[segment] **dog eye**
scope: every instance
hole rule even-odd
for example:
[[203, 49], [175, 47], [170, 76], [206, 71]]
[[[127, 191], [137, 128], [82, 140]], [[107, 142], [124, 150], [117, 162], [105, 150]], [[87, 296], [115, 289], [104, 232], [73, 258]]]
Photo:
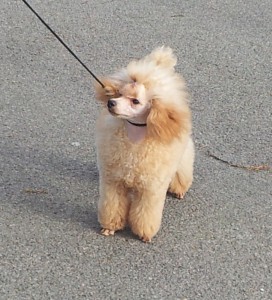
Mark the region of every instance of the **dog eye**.
[[132, 99], [133, 104], [137, 105], [138, 104], [140, 103], [138, 99]]

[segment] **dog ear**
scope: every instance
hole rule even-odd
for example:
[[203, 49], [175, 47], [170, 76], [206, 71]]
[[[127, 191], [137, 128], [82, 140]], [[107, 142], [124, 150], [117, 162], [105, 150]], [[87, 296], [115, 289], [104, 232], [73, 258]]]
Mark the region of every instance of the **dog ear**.
[[178, 138], [184, 133], [190, 132], [191, 128], [190, 127], [190, 117], [191, 119], [190, 111], [186, 105], [183, 110], [177, 109], [173, 106], [170, 106], [161, 102], [161, 101], [155, 99], [152, 102], [152, 107], [147, 119], [147, 134], [149, 138], [155, 139], [163, 143], [167, 143], [171, 142], [174, 138]]
[[103, 80], [103, 77], [100, 81], [103, 83], [104, 87], [104, 88], [98, 83], [96, 81], [95, 86], [96, 98], [102, 102], [104, 103], [108, 101], [110, 98], [114, 98], [119, 97], [119, 87], [120, 83], [117, 81], [105, 78]]

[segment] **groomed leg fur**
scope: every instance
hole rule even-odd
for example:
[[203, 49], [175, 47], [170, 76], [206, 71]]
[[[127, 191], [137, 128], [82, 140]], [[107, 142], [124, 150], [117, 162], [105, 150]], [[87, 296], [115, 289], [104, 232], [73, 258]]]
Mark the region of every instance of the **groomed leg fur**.
[[129, 213], [129, 223], [133, 232], [141, 238], [145, 242], [150, 242], [152, 238], [158, 231], [160, 227], [161, 223], [162, 215], [166, 194], [166, 188], [163, 188], [155, 190], [146, 190], [138, 193], [137, 197], [132, 201]]
[[190, 187], [192, 183], [193, 179], [193, 174], [194, 152], [194, 145], [192, 139], [190, 139], [186, 148], [183, 156], [180, 163], [177, 171], [172, 180], [168, 191], [176, 197], [182, 199]]
[[113, 235], [115, 231], [123, 229], [125, 227], [128, 214], [129, 206], [129, 202], [127, 198], [126, 191], [123, 185], [115, 182], [106, 182], [101, 179], [100, 188], [100, 197], [98, 205], [98, 218], [102, 228], [101, 233], [105, 235]]

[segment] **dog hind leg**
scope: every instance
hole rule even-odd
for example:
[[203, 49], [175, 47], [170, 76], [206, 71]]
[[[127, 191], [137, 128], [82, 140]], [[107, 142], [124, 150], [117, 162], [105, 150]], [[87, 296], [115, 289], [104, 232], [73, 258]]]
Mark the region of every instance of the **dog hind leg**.
[[193, 175], [194, 153], [194, 145], [192, 139], [190, 139], [184, 153], [179, 165], [178, 169], [173, 178], [171, 182], [169, 187], [168, 192], [172, 194], [176, 197], [182, 199], [190, 187], [192, 183], [193, 179]]

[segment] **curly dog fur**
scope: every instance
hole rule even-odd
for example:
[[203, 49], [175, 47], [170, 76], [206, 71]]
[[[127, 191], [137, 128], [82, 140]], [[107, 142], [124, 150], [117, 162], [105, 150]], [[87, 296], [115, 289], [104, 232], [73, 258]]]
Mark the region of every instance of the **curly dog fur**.
[[97, 99], [101, 101], [105, 106], [97, 122], [96, 135], [96, 141], [99, 173], [100, 179], [100, 197], [98, 205], [98, 216], [103, 235], [113, 235], [115, 231], [123, 229], [128, 223], [133, 232], [144, 241], [150, 241], [160, 228], [163, 209], [167, 191], [179, 198], [183, 197], [191, 185], [193, 178], [194, 147], [191, 135], [191, 114], [188, 104], [188, 96], [184, 81], [180, 75], [175, 72], [176, 58], [170, 48], [162, 47], [155, 50], [144, 58], [130, 62], [126, 68], [122, 69], [114, 74], [101, 79], [106, 88], [96, 85]]

